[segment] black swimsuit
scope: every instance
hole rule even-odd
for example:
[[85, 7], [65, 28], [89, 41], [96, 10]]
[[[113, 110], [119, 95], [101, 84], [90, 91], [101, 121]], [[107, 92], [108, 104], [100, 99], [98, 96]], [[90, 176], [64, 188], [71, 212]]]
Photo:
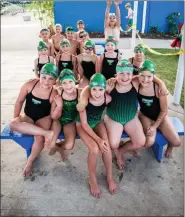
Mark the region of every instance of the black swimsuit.
[[118, 62], [118, 53], [116, 57], [117, 58], [111, 58], [105, 57], [105, 53], [104, 52], [104, 56], [102, 64], [102, 74], [105, 76], [106, 80], [111, 79], [109, 78], [113, 78], [116, 73], [116, 66]]
[[61, 60], [61, 56], [60, 54], [60, 58], [58, 66], [59, 72], [60, 73], [63, 69], [67, 68], [68, 69], [73, 70], [72, 56], [71, 55], [71, 60], [67, 61]]
[[36, 97], [32, 94], [32, 92], [34, 88], [37, 84], [40, 81], [37, 81], [33, 87], [30, 93], [27, 94], [26, 98], [26, 102], [24, 110], [25, 114], [29, 117], [35, 122], [40, 119], [50, 115], [51, 106], [50, 99], [50, 98], [53, 88], [52, 88], [48, 99], [43, 99]]
[[[155, 89], [155, 85], [153, 82], [154, 92], [154, 96], [145, 96], [139, 93], [139, 89], [138, 92], [138, 99], [140, 106], [140, 110], [142, 113], [142, 114], [151, 119], [155, 121], [156, 121], [158, 116], [159, 116], [160, 110], [160, 104], [159, 99], [156, 95]], [[139, 87], [140, 89], [140, 84]]]
[[133, 74], [134, 75], [138, 75], [139, 69], [140, 68], [134, 65], [133, 64], [134, 58], [132, 58], [132, 62], [131, 62], [133, 66], [134, 69]]
[[93, 74], [94, 75], [96, 73], [95, 68], [95, 63], [92, 61], [87, 62], [82, 60], [81, 64], [83, 69], [83, 74], [89, 81]]
[[38, 72], [40, 78], [40, 72], [42, 68], [45, 64], [50, 63], [50, 59], [48, 55], [48, 62], [46, 63], [39, 63], [39, 57], [38, 59], [38, 63], [37, 68], [38, 66]]

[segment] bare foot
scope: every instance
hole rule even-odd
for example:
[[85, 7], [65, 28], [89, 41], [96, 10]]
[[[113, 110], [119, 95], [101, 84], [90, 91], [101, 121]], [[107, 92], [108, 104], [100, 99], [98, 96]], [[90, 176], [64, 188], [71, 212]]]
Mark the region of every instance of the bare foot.
[[57, 150], [60, 154], [63, 161], [67, 160], [68, 158], [68, 151], [64, 149], [64, 146], [61, 147], [57, 149], [59, 150]]
[[131, 154], [136, 157], [141, 157], [141, 155], [139, 151], [138, 150], [135, 150], [131, 151]]
[[97, 198], [100, 198], [101, 197], [99, 185], [97, 184], [98, 183], [90, 180], [89, 181], [91, 195]]
[[171, 158], [172, 157], [172, 153], [173, 147], [168, 145], [168, 146], [165, 152], [165, 156], [168, 158]]
[[117, 161], [117, 162], [119, 169], [123, 169], [125, 166], [125, 161], [124, 157], [122, 153], [118, 148], [116, 151], [115, 149], [115, 153]]
[[51, 148], [48, 155], [51, 156], [55, 155], [56, 151], [57, 151], [57, 147], [55, 146], [52, 148]]
[[45, 141], [44, 145], [49, 146], [49, 144], [51, 144], [54, 133], [52, 130], [50, 130], [46, 133], [45, 137]]
[[117, 185], [114, 180], [113, 178], [109, 180], [107, 178], [107, 181], [109, 186], [109, 190], [112, 195], [116, 194], [117, 190]]
[[30, 163], [28, 161], [24, 169], [23, 174], [25, 177], [30, 176], [32, 173], [33, 163]]

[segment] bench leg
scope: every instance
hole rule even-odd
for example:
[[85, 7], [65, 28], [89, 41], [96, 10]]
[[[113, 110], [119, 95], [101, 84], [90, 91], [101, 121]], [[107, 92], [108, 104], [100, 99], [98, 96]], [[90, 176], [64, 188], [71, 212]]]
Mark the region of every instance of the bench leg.
[[154, 143], [154, 146], [153, 144], [152, 148], [157, 159], [160, 164], [162, 158], [163, 152], [163, 146], [156, 143]]

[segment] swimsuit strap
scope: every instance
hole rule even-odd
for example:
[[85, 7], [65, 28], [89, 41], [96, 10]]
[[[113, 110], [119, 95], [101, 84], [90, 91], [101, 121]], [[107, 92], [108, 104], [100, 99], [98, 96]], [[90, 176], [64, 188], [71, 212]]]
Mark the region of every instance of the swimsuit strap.
[[34, 85], [30, 93], [32, 93], [32, 92], [36, 85], [39, 81], [39, 79]]
[[48, 61], [50, 64], [50, 57], [48, 55]]
[[38, 56], [38, 65], [39, 63], [40, 58]]
[[153, 83], [154, 93], [156, 97], [156, 89], [154, 81]]

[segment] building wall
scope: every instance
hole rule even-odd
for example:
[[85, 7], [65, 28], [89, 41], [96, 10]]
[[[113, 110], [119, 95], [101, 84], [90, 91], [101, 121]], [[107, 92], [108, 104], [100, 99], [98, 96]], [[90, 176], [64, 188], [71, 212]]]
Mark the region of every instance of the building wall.
[[[76, 28], [76, 24], [77, 20], [81, 19], [85, 21], [86, 26], [86, 30], [90, 32], [104, 32], [104, 20], [106, 4], [106, 0], [94, 1], [75, 1], [70, 0], [66, 1], [55, 0], [54, 5], [55, 23], [61, 23], [64, 28], [69, 25], [70, 25]], [[146, 21], [145, 32], [149, 32], [151, 25], [159, 25], [159, 32], [167, 32], [167, 24], [166, 17], [174, 12], [179, 12], [183, 18], [180, 23], [184, 22], [184, 1], [168, 1], [170, 2], [162, 1], [148, 1], [147, 6], [147, 16]], [[137, 29], [141, 32], [142, 25], [143, 1], [138, 1]], [[126, 29], [127, 19], [124, 17], [127, 16], [127, 11], [124, 6], [125, 5], [125, 1], [120, 5], [121, 17], [121, 25], [123, 29]], [[111, 13], [115, 13], [115, 8], [113, 3], [110, 10]], [[133, 9], [133, 2], [130, 2], [132, 6]]]

